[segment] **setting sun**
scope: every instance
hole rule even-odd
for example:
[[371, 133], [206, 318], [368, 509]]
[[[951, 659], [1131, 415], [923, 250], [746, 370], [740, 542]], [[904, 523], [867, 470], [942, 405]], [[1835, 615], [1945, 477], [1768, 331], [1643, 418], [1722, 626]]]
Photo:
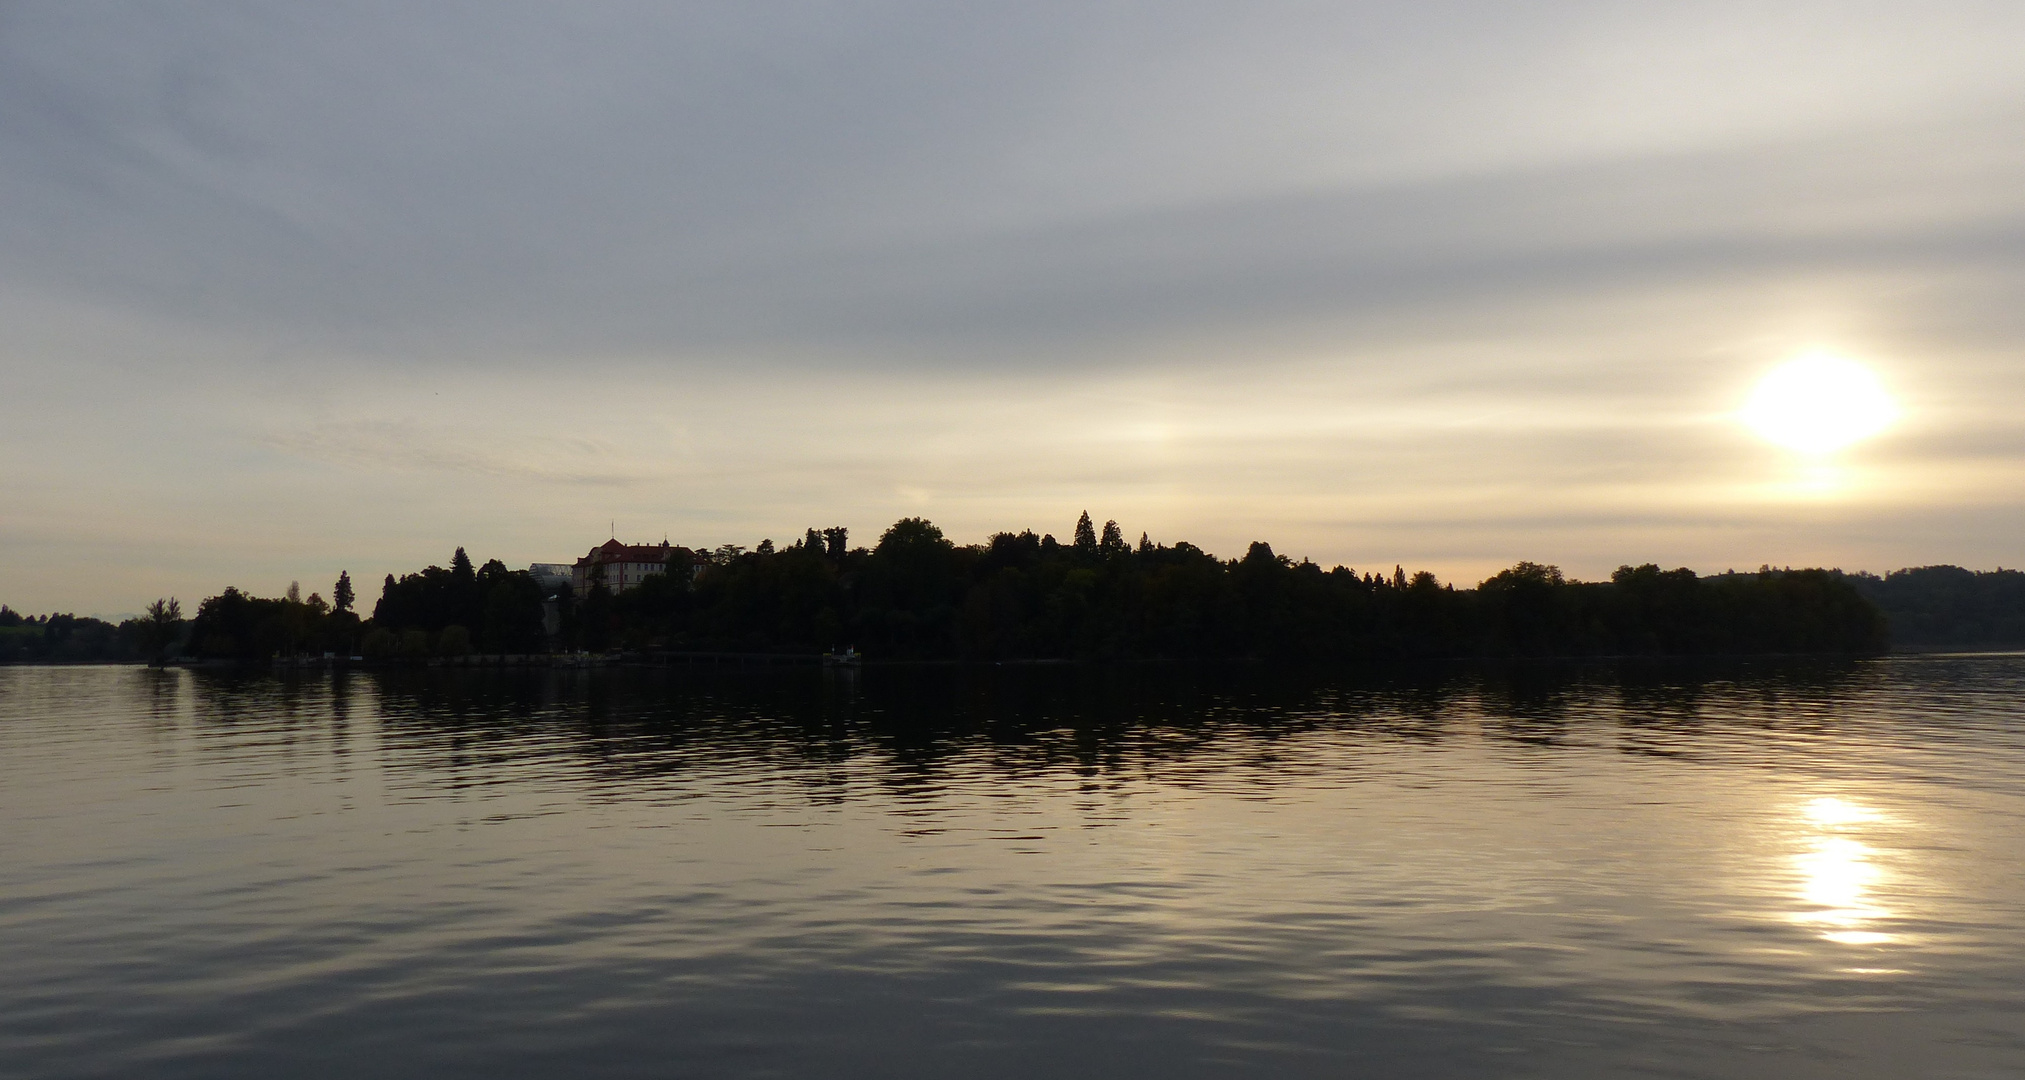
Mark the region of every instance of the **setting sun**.
[[1742, 420], [1767, 441], [1807, 454], [1827, 454], [1878, 434], [1899, 417], [1900, 409], [1872, 372], [1858, 363], [1826, 353], [1812, 353], [1780, 365], [1760, 382], [1741, 411]]

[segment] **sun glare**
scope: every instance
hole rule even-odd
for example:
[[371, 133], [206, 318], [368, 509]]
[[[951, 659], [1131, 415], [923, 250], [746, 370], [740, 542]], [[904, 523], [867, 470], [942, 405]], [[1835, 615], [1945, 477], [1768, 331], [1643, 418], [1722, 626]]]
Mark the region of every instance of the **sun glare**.
[[1848, 359], [1824, 353], [1811, 353], [1784, 363], [1767, 375], [1753, 391], [1740, 416], [1763, 439], [1802, 453], [1816, 455], [1832, 453], [1881, 432], [1899, 417], [1899, 407], [1870, 370]]

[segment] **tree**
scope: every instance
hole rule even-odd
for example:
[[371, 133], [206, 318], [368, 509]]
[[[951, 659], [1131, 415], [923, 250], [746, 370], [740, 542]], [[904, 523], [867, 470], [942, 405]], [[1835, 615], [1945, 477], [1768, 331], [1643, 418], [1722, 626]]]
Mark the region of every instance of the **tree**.
[[1536, 563], [1529, 561], [1520, 561], [1509, 569], [1501, 571], [1483, 583], [1484, 587], [1495, 589], [1528, 584], [1539, 586], [1558, 586], [1565, 583], [1565, 576], [1558, 566]]
[[302, 602], [300, 586], [298, 581], [291, 581], [286, 591], [285, 596], [286, 600], [292, 604]]
[[1561, 569], [1552, 565], [1522, 561], [1482, 582], [1477, 590], [1489, 617], [1489, 626], [1502, 645], [1500, 651], [1513, 654], [1545, 654], [1580, 651], [1576, 636], [1582, 620], [1574, 609], [1582, 593], [1569, 589]]
[[582, 638], [581, 645], [589, 651], [602, 652], [610, 646], [612, 637], [613, 597], [607, 585], [604, 563], [592, 565], [588, 579], [588, 589], [579, 612], [579, 627]]
[[946, 550], [951, 546], [940, 529], [927, 519], [918, 517], [902, 518], [884, 532], [875, 550], [876, 554], [887, 555], [920, 551], [937, 551]]
[[[1097, 530], [1085, 513], [1073, 547], [1031, 532], [997, 532], [986, 543], [958, 545], [926, 518], [902, 518], [869, 547], [848, 548], [843, 528], [811, 530], [796, 544], [669, 550], [666, 572], [615, 594], [607, 565], [591, 563], [589, 589], [578, 603], [563, 589], [555, 612], [560, 640], [585, 649], [700, 649], [780, 653], [855, 643], [871, 656], [903, 659], [1169, 658], [1239, 657], [1292, 659], [1744, 653], [1871, 650], [1880, 645], [1878, 616], [1851, 580], [1830, 571], [1777, 571], [1699, 579], [1692, 571], [1624, 567], [1607, 582], [1576, 583], [1549, 564], [1520, 563], [1472, 588], [1444, 584], [1428, 572], [1365, 573], [1288, 558], [1261, 541], [1225, 560], [1188, 543], [1127, 545], [1114, 521]], [[491, 559], [474, 574], [478, 606], [467, 611], [455, 570], [435, 566], [389, 581], [369, 653], [420, 658], [430, 649], [517, 652], [540, 649], [544, 592], [534, 577]], [[295, 640], [282, 632], [291, 606], [229, 592], [191, 632], [197, 653], [260, 659]], [[346, 632], [334, 611], [318, 625], [324, 641]], [[2025, 576], [2005, 571], [1999, 586]]]
[[469, 631], [462, 625], [453, 624], [445, 628], [438, 637], [437, 653], [447, 656], [463, 656], [471, 651], [471, 639]]
[[1096, 531], [1089, 514], [1085, 510], [1079, 518], [1074, 531], [1074, 547], [1080, 553], [1093, 553], [1097, 550], [1098, 542]]
[[350, 613], [356, 598], [354, 588], [347, 572], [342, 570], [333, 590], [333, 610], [340, 613]]
[[526, 653], [538, 651], [544, 643], [543, 598], [541, 586], [529, 572], [508, 570], [500, 560], [490, 559], [478, 570], [477, 580], [483, 603], [478, 623], [466, 627], [474, 633], [474, 643], [481, 651], [491, 653]]
[[1115, 520], [1108, 520], [1104, 526], [1099, 546], [1107, 555], [1124, 554], [1128, 549], [1119, 525]]
[[228, 586], [221, 594], [208, 598], [201, 603], [191, 628], [192, 649], [197, 655], [244, 660], [265, 660], [280, 650], [286, 635], [280, 616], [286, 601], [257, 598]]
[[475, 580], [475, 574], [472, 562], [464, 549], [460, 546], [455, 549], [451, 569], [454, 580], [461, 584], [469, 584]]
[[144, 644], [151, 660], [158, 661], [164, 659], [168, 648], [174, 641], [183, 623], [180, 603], [175, 597], [159, 599], [147, 606], [142, 624]]
[[[663, 573], [669, 584], [680, 589], [686, 589], [693, 579], [700, 556], [685, 547], [675, 547], [670, 549], [668, 557], [663, 566]], [[806, 550], [820, 555], [820, 544], [808, 546]]]

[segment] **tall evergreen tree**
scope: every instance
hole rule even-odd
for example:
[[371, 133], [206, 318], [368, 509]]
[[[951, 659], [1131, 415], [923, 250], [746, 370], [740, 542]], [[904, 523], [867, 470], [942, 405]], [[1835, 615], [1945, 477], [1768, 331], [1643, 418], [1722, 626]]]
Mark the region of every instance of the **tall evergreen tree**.
[[1079, 553], [1092, 553], [1097, 549], [1098, 541], [1096, 530], [1089, 515], [1086, 511], [1081, 514], [1075, 527], [1073, 544]]
[[347, 571], [341, 570], [340, 576], [333, 588], [333, 608], [335, 612], [346, 613], [350, 612], [356, 599], [354, 588]]
[[384, 577], [382, 595], [376, 603], [372, 616], [373, 621], [384, 628], [399, 619], [399, 589], [394, 574], [389, 573]]

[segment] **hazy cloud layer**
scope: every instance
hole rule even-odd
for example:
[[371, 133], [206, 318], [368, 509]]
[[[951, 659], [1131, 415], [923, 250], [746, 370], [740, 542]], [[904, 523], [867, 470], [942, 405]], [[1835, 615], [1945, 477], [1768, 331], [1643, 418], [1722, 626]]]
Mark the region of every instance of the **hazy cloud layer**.
[[[5, 375], [0, 596], [17, 607], [128, 611], [152, 596], [409, 567], [461, 543], [517, 561], [571, 557], [619, 517], [621, 530], [717, 544], [844, 520], [866, 534], [900, 513], [926, 512], [968, 539], [1007, 525], [1065, 526], [1079, 509], [1227, 550], [1258, 535], [1329, 562], [1417, 562], [1465, 579], [1524, 556], [1592, 573], [1646, 557], [1699, 565], [2020, 561], [2025, 248], [2025, 10], [2014, 4], [1311, 4], [295, 5], [14, 4], [0, 9], [0, 363]], [[1907, 423], [1822, 477], [1749, 441], [1727, 416], [1756, 372], [1809, 345], [1838, 348], [1877, 366], [1908, 407]], [[82, 549], [120, 568], [81, 582], [35, 569]]]

